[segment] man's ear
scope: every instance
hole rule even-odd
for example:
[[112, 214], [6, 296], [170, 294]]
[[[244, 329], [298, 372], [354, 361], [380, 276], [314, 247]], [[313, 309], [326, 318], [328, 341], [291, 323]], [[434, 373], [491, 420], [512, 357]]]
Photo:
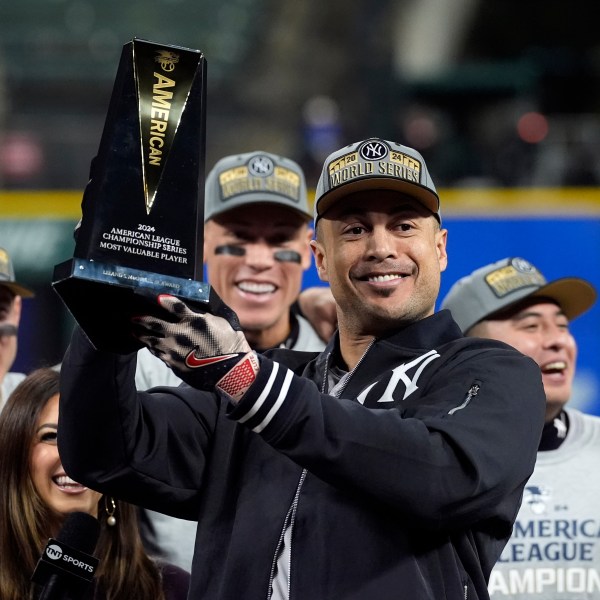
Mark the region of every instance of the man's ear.
[[321, 244], [316, 240], [312, 240], [310, 244], [314, 257], [318, 275], [320, 280], [325, 282], [329, 281], [328, 277], [327, 268], [326, 257]]
[[310, 268], [312, 263], [312, 255], [310, 245], [314, 232], [309, 226], [306, 233], [306, 242], [301, 253], [301, 264], [304, 271]]
[[435, 234], [436, 238], [436, 245], [438, 260], [440, 267], [440, 271], [442, 272], [446, 270], [448, 262], [447, 251], [446, 249], [447, 245], [447, 235], [448, 231], [445, 229], [441, 229]]

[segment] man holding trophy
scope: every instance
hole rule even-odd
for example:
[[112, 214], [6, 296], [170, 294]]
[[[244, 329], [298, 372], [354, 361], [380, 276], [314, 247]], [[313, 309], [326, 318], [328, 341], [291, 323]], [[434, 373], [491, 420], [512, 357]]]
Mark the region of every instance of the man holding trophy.
[[[189, 598], [229, 600], [233, 598], [383, 600], [486, 598], [489, 573], [509, 537], [524, 486], [533, 469], [546, 401], [537, 364], [500, 342], [463, 337], [448, 312], [433, 314], [441, 275], [446, 266], [446, 229], [442, 229], [438, 195], [422, 156], [413, 149], [377, 137], [347, 146], [327, 157], [317, 188], [314, 217], [317, 237], [310, 242], [321, 279], [329, 283], [337, 304], [339, 330], [321, 354], [279, 349], [260, 354], [254, 352], [233, 311], [202, 284], [200, 297], [189, 297], [180, 277], [163, 275], [158, 282], [142, 268], [123, 284], [121, 267], [107, 285], [131, 286], [112, 307], [122, 315], [111, 323], [104, 339], [94, 343], [93, 326], [80, 318], [62, 365], [58, 443], [66, 473], [92, 488], [155, 511], [199, 522]], [[134, 382], [138, 347], [146, 346], [186, 383], [139, 392]], [[239, 245], [231, 242], [218, 252], [239, 254]], [[77, 280], [77, 267], [91, 268], [82, 261], [66, 272]]]

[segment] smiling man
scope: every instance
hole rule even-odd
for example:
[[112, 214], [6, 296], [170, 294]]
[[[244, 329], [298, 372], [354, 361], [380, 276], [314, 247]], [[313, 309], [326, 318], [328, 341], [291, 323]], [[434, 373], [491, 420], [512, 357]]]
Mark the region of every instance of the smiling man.
[[259, 352], [278, 346], [306, 350], [315, 350], [325, 347], [307, 322], [290, 311], [301, 290], [303, 273], [311, 266], [312, 259], [309, 244], [313, 232], [309, 225], [312, 216], [308, 210], [304, 177], [298, 165], [291, 160], [260, 152], [248, 154], [225, 158], [218, 162], [207, 178], [206, 187], [204, 254], [208, 279], [223, 301], [236, 313], [251, 346]]
[[256, 354], [241, 330], [221, 315], [199, 314], [171, 295], [157, 297], [165, 317], [135, 317], [130, 331], [189, 385], [138, 392], [134, 384], [135, 357], [97, 352], [77, 327], [63, 363], [59, 443], [66, 470], [75, 479], [129, 501], [198, 522], [189, 598], [217, 600], [268, 598], [272, 600], [466, 600], [486, 599], [488, 575], [509, 537], [524, 486], [533, 469], [544, 413], [544, 392], [536, 363], [502, 342], [463, 337], [448, 311], [434, 312], [442, 272], [447, 265], [446, 230], [442, 228], [438, 196], [422, 156], [416, 150], [376, 137], [341, 148], [326, 159], [315, 195], [316, 239], [311, 242], [321, 280], [328, 281], [337, 304], [339, 330], [321, 354], [278, 349]]
[[499, 340], [509, 344], [536, 361], [541, 371], [546, 398], [546, 415], [535, 470], [527, 485], [513, 535], [492, 574], [489, 588], [493, 598], [558, 600], [564, 598], [600, 598], [600, 553], [598, 507], [600, 480], [595, 474], [600, 453], [600, 419], [565, 406], [571, 398], [577, 358], [577, 344], [569, 329], [569, 322], [593, 306], [596, 298], [595, 288], [588, 281], [575, 277], [565, 277], [548, 282], [541, 272], [527, 260], [518, 257], [504, 259], [482, 267], [456, 282], [442, 302], [441, 307], [449, 310], [466, 335]]

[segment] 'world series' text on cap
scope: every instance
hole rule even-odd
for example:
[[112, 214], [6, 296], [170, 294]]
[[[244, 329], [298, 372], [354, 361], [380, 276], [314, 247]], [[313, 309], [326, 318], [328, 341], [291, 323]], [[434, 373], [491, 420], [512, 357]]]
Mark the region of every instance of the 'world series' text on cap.
[[381, 189], [394, 190], [415, 198], [429, 210], [441, 221], [439, 197], [422, 155], [417, 151], [409, 147], [393, 142], [376, 138], [373, 138], [352, 144], [329, 155], [326, 160], [316, 188], [314, 211], [315, 223], [334, 202], [343, 196], [360, 191]]

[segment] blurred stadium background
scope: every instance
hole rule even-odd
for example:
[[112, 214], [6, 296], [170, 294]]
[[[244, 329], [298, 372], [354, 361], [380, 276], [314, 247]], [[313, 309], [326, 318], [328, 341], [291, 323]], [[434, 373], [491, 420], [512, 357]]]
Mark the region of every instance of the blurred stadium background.
[[[103, 0], [30, 0], [22, 3], [0, 2], [0, 245], [12, 252], [19, 279], [36, 289], [36, 298], [26, 302], [16, 369], [25, 370], [60, 361], [73, 323], [50, 285], [53, 266], [72, 256], [72, 236], [91, 159], [97, 150], [122, 46], [135, 37], [203, 50], [208, 64], [207, 169], [224, 154], [261, 148], [293, 157], [305, 167], [309, 186], [315, 186], [323, 159], [332, 149], [374, 135], [412, 145], [423, 153], [440, 193], [449, 234], [450, 265], [443, 278], [442, 296], [457, 278], [480, 265], [507, 256], [525, 256], [552, 278], [569, 275], [585, 276], [600, 289], [600, 42], [592, 0], [538, 2], [534, 0], [355, 0], [351, 2], [307, 0]], [[576, 405], [600, 415], [600, 308], [596, 307], [572, 324], [580, 346]], [[318, 283], [313, 270], [306, 275], [305, 285]]]

